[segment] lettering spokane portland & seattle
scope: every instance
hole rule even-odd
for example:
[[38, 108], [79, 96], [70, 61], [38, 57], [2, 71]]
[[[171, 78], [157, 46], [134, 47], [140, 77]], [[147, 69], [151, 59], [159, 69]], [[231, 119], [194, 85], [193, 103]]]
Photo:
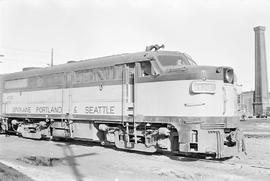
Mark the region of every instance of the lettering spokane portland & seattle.
[[31, 113], [31, 107], [13, 107], [12, 110], [13, 113]]
[[62, 107], [61, 106], [57, 107], [51, 107], [44, 106], [40, 107], [36, 107], [36, 113], [62, 113]]
[[29, 107], [14, 107], [12, 108], [12, 112], [17, 113], [33, 113], [33, 110], [35, 110], [35, 113], [62, 113], [62, 108], [61, 106], [57, 107], [51, 107], [45, 106], [37, 107], [34, 109], [33, 107], [27, 106]]
[[88, 114], [99, 114], [110, 115], [115, 114], [115, 107], [113, 106], [86, 106], [85, 109], [85, 113]]

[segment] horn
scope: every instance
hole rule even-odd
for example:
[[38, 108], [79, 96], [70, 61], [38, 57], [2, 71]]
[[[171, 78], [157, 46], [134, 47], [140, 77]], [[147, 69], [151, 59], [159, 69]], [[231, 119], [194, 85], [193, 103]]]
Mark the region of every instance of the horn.
[[157, 51], [161, 48], [165, 48], [164, 44], [163, 44], [160, 46], [157, 44], [153, 45], [147, 46], [146, 47], [145, 51], [150, 51], [154, 49], [156, 49], [153, 51]]

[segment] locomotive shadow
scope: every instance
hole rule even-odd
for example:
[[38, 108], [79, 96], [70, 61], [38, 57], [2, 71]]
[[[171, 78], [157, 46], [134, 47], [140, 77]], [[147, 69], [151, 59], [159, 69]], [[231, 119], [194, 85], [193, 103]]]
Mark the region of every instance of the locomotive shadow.
[[[96, 146], [100, 146], [100, 143], [99, 142], [95, 142], [87, 140], [81, 140], [65, 139], [52, 139], [54, 140], [50, 140], [56, 143], [65, 143], [67, 145], [76, 145], [89, 147]], [[48, 138], [47, 140], [49, 140]]]
[[199, 154], [189, 155], [189, 156], [184, 154], [180, 154], [165, 152], [160, 152], [150, 153], [138, 151], [132, 150], [125, 150], [114, 147], [110, 147], [113, 149], [117, 151], [125, 152], [130, 153], [138, 154], [143, 155], [150, 155], [161, 156], [165, 156], [172, 160], [183, 162], [188, 162], [205, 161], [213, 161], [217, 163], [219, 162], [222, 163], [222, 162], [230, 159], [234, 157], [233, 156], [229, 157], [219, 158], [219, 159], [208, 156], [210, 155]]
[[217, 158], [207, 156], [207, 155], [200, 154], [196, 155], [190, 155], [190, 156], [179, 154], [164, 154], [172, 160], [186, 162], [204, 161], [213, 161], [218, 163], [218, 162], [222, 163], [222, 162], [230, 159], [234, 157], [226, 157], [217, 159]]
[[209, 161], [222, 162], [230, 159], [234, 157], [226, 157], [218, 159], [204, 154], [192, 154], [188, 156], [188, 155], [176, 153], [162, 152], [154, 152], [156, 153], [145, 152], [133, 150], [127, 150], [115, 147], [114, 145], [101, 145], [100, 142], [92, 142], [88, 140], [83, 141], [81, 140], [66, 140], [67, 144], [74, 145], [86, 146], [88, 147], [97, 146], [102, 147], [107, 149], [111, 149], [116, 151], [130, 153], [144, 155], [148, 155], [165, 156], [171, 159], [172, 160], [183, 162], [188, 162], [205, 161]]

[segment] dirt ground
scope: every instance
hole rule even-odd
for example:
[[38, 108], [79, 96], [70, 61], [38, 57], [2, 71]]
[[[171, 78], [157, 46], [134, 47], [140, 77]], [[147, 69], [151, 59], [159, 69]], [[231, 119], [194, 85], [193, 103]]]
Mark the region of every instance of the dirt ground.
[[[10, 136], [0, 135], [0, 171], [0, 180], [16, 180], [15, 177], [24, 180], [46, 180], [50, 181], [55, 180], [111, 180], [115, 181], [138, 180], [220, 180], [228, 181], [233, 180], [270, 180], [270, 120], [261, 121], [253, 120], [249, 120], [241, 123], [243, 129], [246, 135], [247, 152], [247, 156], [241, 155], [240, 159], [235, 157], [224, 161], [218, 161], [204, 160], [175, 156], [169, 156], [157, 154], [151, 155], [120, 151], [110, 147], [102, 147], [98, 144], [82, 142], [63, 142], [41, 141], [20, 138], [15, 136]], [[10, 172], [6, 171], [9, 166], [19, 171], [19, 173], [12, 169]]]
[[11, 167], [9, 167], [1, 163], [0, 164], [0, 181], [32, 181], [32, 179], [31, 179], [25, 175]]

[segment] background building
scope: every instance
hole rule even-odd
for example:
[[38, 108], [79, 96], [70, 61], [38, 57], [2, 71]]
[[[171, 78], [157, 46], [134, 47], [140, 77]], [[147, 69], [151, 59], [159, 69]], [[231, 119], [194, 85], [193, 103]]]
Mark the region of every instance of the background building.
[[243, 91], [240, 95], [239, 93], [238, 99], [238, 103], [239, 109], [242, 115], [243, 114], [244, 114], [248, 116], [252, 116], [254, 113], [253, 107], [254, 99], [254, 91], [248, 91], [244, 92]]
[[[254, 91], [245, 91], [238, 95], [238, 102], [239, 110], [241, 114], [245, 114], [247, 116], [256, 116], [256, 113], [254, 109]], [[270, 114], [270, 107], [267, 107], [266, 109], [266, 113]], [[268, 97], [270, 103], [270, 93], [268, 93], [269, 96]]]

